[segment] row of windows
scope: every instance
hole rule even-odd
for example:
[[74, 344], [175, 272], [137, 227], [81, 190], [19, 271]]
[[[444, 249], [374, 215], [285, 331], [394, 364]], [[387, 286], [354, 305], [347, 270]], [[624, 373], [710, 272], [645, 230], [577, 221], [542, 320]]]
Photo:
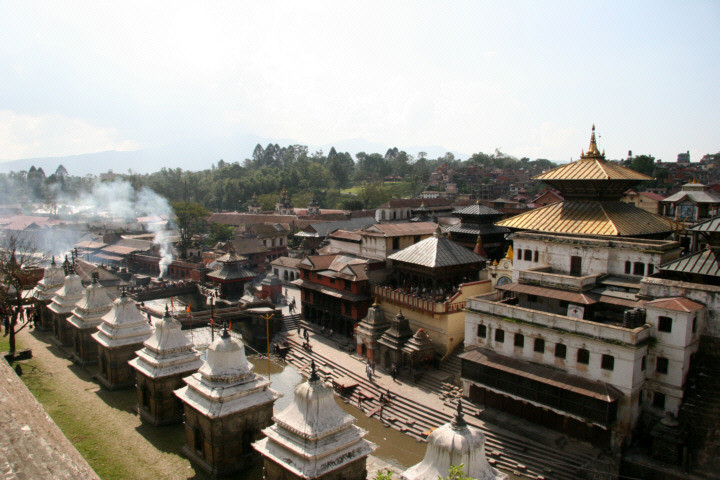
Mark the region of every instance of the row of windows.
[[517, 257], [519, 260], [530, 261], [538, 262], [539, 258], [538, 250], [533, 251], [529, 249], [517, 249]]
[[[644, 276], [646, 273], [646, 265], [641, 262], [637, 262], [625, 261], [625, 274], [634, 275]], [[654, 272], [654, 264], [647, 264], [647, 275], [652, 275]]]
[[[577, 350], [576, 357], [577, 363], [581, 364], [588, 365], [590, 361], [590, 353], [587, 349], [581, 348]], [[601, 358], [601, 368], [607, 370], [614, 370], [614, 357], [611, 355], [603, 354]], [[567, 355], [567, 346], [563, 344], [559, 343], [555, 345], [555, 357], [561, 359], [566, 359]], [[538, 353], [545, 353], [545, 340], [541, 338], [535, 338], [533, 344], [533, 350]], [[525, 336], [517, 332], [513, 337], [513, 346], [523, 348], [525, 344]], [[505, 331], [501, 329], [495, 329], [495, 342], [500, 343], [504, 343], [505, 339]], [[480, 324], [477, 328], [477, 336], [483, 338], [487, 338], [487, 326]]]

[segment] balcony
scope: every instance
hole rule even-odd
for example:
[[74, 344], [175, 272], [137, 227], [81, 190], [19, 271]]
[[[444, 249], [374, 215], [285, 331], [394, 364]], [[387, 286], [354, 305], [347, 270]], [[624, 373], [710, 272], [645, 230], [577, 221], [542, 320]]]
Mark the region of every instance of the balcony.
[[519, 281], [523, 283], [575, 291], [586, 291], [595, 287], [599, 278], [604, 274], [597, 274], [581, 276], [572, 275], [555, 271], [550, 267], [541, 267], [532, 269], [519, 271]]
[[430, 313], [432, 315], [438, 314], [439, 315], [457, 312], [465, 309], [465, 300], [455, 300], [458, 296], [457, 292], [449, 301], [442, 302], [438, 302], [418, 296], [401, 292], [390, 287], [380, 286], [375, 285], [371, 294], [377, 298], [400, 306], [408, 309]]

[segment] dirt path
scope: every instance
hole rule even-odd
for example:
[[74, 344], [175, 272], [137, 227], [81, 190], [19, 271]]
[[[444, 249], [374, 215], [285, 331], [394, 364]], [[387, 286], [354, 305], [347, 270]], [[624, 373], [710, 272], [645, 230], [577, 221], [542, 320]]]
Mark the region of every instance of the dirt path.
[[19, 335], [19, 342], [25, 347], [32, 348], [34, 359], [32, 363], [37, 369], [26, 369], [23, 379], [50, 415], [102, 479], [204, 479], [209, 478], [179, 453], [184, 441], [182, 425], [155, 427], [142, 424], [139, 417], [133, 410], [136, 403], [136, 395], [134, 390], [111, 392], [102, 389], [92, 378], [96, 367], [78, 367], [66, 358], [67, 353], [50, 344], [51, 333], [22, 331]]

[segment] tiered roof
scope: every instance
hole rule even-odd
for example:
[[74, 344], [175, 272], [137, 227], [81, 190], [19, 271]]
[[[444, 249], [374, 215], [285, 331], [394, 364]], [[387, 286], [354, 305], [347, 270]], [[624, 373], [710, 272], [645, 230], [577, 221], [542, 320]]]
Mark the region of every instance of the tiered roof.
[[182, 401], [208, 418], [219, 418], [260, 405], [275, 401], [280, 395], [269, 387], [269, 380], [253, 372], [253, 367], [246, 358], [244, 346], [240, 341], [232, 339], [226, 328], [207, 349], [205, 360], [197, 372], [185, 378], [185, 386], [174, 392]]
[[131, 366], [148, 377], [153, 378], [158, 378], [181, 374], [189, 374], [199, 369], [202, 364], [201, 354], [193, 349], [193, 345], [190, 340], [181, 330], [181, 323], [176, 319], [172, 317], [167, 309], [163, 318], [154, 322], [154, 333], [143, 343], [144, 347], [136, 353], [137, 357], [129, 361]]
[[340, 409], [335, 400], [332, 388], [321, 381], [316, 372], [314, 360], [311, 364], [311, 374], [307, 382], [300, 383], [294, 390], [294, 402], [273, 417], [275, 424], [263, 430], [265, 438], [252, 445], [263, 455], [298, 477], [311, 479], [321, 477], [366, 457], [377, 447], [363, 438], [366, 432], [354, 425], [354, 418]]
[[114, 301], [111, 310], [103, 316], [97, 332], [92, 335], [95, 340], [101, 345], [107, 348], [121, 347], [126, 345], [137, 344], [141, 344], [151, 335], [152, 330], [146, 319], [138, 310], [137, 303], [126, 295], [124, 290], [120, 297]]
[[400, 350], [413, 335], [413, 333], [409, 326], [409, 322], [405, 316], [400, 311], [391, 321], [390, 327], [383, 334], [377, 342], [393, 350]]
[[385, 318], [385, 314], [380, 306], [376, 301], [368, 310], [366, 317], [361, 320], [357, 325], [356, 330], [356, 334], [365, 336], [376, 340], [382, 336], [383, 332], [390, 327], [390, 322]]

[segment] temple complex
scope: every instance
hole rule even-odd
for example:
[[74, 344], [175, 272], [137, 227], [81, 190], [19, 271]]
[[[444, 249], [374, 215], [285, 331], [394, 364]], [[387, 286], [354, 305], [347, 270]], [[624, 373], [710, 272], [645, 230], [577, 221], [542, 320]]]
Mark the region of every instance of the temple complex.
[[253, 442], [260, 439], [262, 429], [270, 426], [273, 413], [273, 404], [280, 394], [269, 388], [269, 380], [253, 372], [253, 367], [246, 358], [244, 345], [231, 337], [226, 327], [221, 335], [206, 349], [206, 357], [198, 372], [184, 378], [186, 385], [174, 392], [184, 405], [186, 443], [182, 450], [191, 460], [215, 477], [229, 474], [247, 468], [258, 460], [258, 455], [252, 447]]
[[427, 438], [427, 448], [425, 456], [421, 462], [405, 471], [401, 475], [401, 480], [436, 480], [440, 478], [447, 478], [451, 467], [462, 465], [464, 473], [467, 477], [477, 480], [506, 480], [508, 475], [500, 472], [491, 466], [486, 457], [485, 450], [485, 435], [478, 429], [467, 424], [463, 416], [461, 402], [458, 402], [457, 413], [452, 421], [437, 428]]
[[50, 266], [45, 269], [43, 278], [38, 282], [33, 291], [32, 297], [33, 297], [36, 309], [40, 316], [40, 322], [36, 326], [42, 330], [53, 330], [52, 313], [48, 307], [56, 293], [64, 285], [64, 278], [63, 269], [57, 265], [53, 256]]
[[172, 317], [167, 308], [163, 318], [154, 322], [154, 330], [151, 336], [143, 343], [144, 347], [136, 353], [136, 357], [129, 361], [130, 366], [136, 370], [136, 385], [140, 417], [153, 425], [160, 425], [182, 421], [183, 405], [173, 392], [183, 386], [183, 378], [197, 371], [202, 364], [201, 354], [194, 349], [192, 343], [182, 331], [180, 322]]
[[70, 330], [71, 326], [67, 321], [76, 305], [77, 302], [81, 300], [85, 291], [80, 278], [70, 265], [63, 286], [57, 292], [48, 306], [48, 310], [52, 313], [52, 321], [54, 338], [62, 345], [68, 347], [72, 345], [72, 336]]
[[128, 363], [152, 333], [152, 329], [147, 320], [140, 312], [136, 302], [129, 298], [123, 290], [120, 297], [114, 301], [111, 310], [103, 316], [96, 332], [92, 336], [98, 344], [98, 355], [99, 371], [96, 378], [105, 388], [112, 390], [131, 387], [135, 382], [135, 371]]
[[267, 478], [278, 480], [362, 480], [367, 479], [366, 458], [375, 449], [375, 445], [364, 439], [365, 431], [354, 425], [354, 418], [342, 410], [336, 403], [332, 387], [323, 383], [317, 374], [314, 361], [311, 364], [311, 373], [308, 381], [300, 384], [295, 388], [293, 402], [281, 412], [273, 416], [274, 424], [263, 430], [266, 438], [254, 443], [253, 447], [262, 454]]
[[112, 306], [112, 300], [107, 294], [104, 287], [100, 285], [98, 275], [94, 273], [92, 284], [86, 288], [83, 298], [79, 301], [71, 316], [66, 319], [71, 326], [73, 345], [72, 357], [75, 362], [84, 365], [96, 363], [98, 358], [98, 345], [91, 335], [96, 332], [96, 328], [101, 322], [104, 315], [109, 312]]

